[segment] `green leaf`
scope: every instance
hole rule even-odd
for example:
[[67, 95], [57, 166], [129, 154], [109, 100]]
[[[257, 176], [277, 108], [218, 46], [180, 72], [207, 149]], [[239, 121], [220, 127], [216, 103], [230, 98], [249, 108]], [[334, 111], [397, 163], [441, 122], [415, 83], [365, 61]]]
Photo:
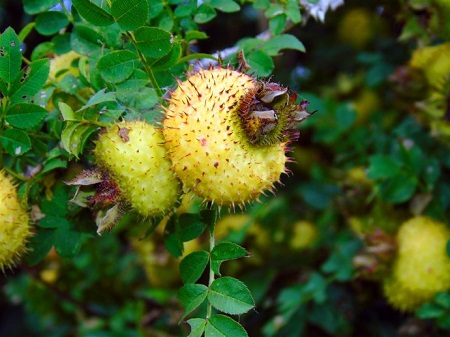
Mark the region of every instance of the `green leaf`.
[[149, 18], [152, 19], [156, 17], [162, 13], [165, 7], [165, 1], [163, 0], [152, 0], [151, 3], [149, 14]]
[[300, 11], [299, 1], [297, 0], [287, 0], [286, 9], [286, 14], [289, 19], [295, 24], [297, 24], [301, 22], [302, 18]]
[[53, 246], [54, 236], [55, 230], [44, 229], [40, 229], [36, 231], [35, 235], [31, 236], [30, 241], [28, 245], [30, 248], [26, 258], [29, 265], [33, 266], [37, 264], [43, 260]]
[[196, 13], [194, 17], [194, 21], [199, 24], [207, 23], [208, 22], [212, 20], [217, 14], [215, 9], [209, 5], [202, 3], [197, 9]]
[[239, 315], [247, 312], [254, 307], [255, 304], [250, 292], [244, 283], [232, 277], [222, 277], [215, 280], [211, 285], [208, 296], [208, 300], [212, 306], [218, 310], [228, 314]]
[[20, 103], [11, 106], [6, 113], [6, 121], [11, 125], [18, 128], [25, 129], [30, 129], [38, 125], [48, 114], [46, 110], [40, 106], [35, 104], [27, 103]]
[[269, 19], [269, 29], [272, 33], [274, 35], [279, 35], [283, 32], [286, 25], [287, 18], [285, 14], [281, 14], [273, 17]]
[[125, 104], [133, 107], [139, 110], [152, 109], [159, 101], [159, 99], [155, 89], [147, 87], [148, 83], [148, 80], [133, 79], [129, 79], [117, 85], [116, 88], [117, 99], [121, 101]]
[[406, 201], [410, 199], [413, 195], [416, 189], [417, 185], [417, 180], [414, 176], [404, 173], [399, 173], [399, 174], [383, 182], [380, 189], [380, 193], [384, 201], [394, 203], [401, 203]]
[[180, 270], [181, 278], [185, 284], [191, 283], [195, 283], [199, 279], [203, 273], [208, 263], [209, 259], [209, 252], [203, 251], [196, 251], [191, 253], [182, 259], [179, 266]]
[[47, 215], [39, 221], [38, 226], [44, 228], [53, 228], [66, 227], [71, 225], [70, 221], [65, 218], [59, 216]]
[[63, 102], [59, 102], [58, 105], [58, 107], [63, 117], [64, 121], [74, 121], [78, 120], [74, 112], [70, 106]]
[[185, 38], [186, 42], [188, 42], [194, 40], [198, 40], [207, 39], [208, 37], [208, 36], [205, 32], [196, 30], [190, 30], [185, 33]]
[[222, 262], [249, 256], [249, 253], [242, 247], [234, 243], [230, 242], [221, 242], [214, 247], [211, 253], [211, 265], [214, 273], [220, 275], [220, 266]]
[[51, 8], [55, 6], [58, 2], [58, 0], [23, 0], [24, 9], [26, 13], [31, 15], [40, 13], [46, 11]]
[[251, 53], [247, 55], [247, 60], [250, 66], [252, 71], [256, 72], [258, 76], [263, 77], [269, 76], [272, 72], [274, 68], [274, 64], [272, 58], [264, 52], [260, 50], [252, 52]]
[[22, 55], [20, 51], [20, 44], [19, 39], [13, 29], [9, 27], [0, 36], [0, 79], [4, 80], [5, 82], [10, 83], [18, 76], [20, 69], [22, 61]]
[[151, 65], [152, 70], [159, 71], [164, 71], [169, 69], [174, 65], [181, 62], [180, 58], [182, 54], [182, 47], [181, 43], [176, 42], [175, 44], [174, 42], [172, 49], [169, 53], [169, 54], [163, 57]]
[[206, 325], [205, 330], [205, 337], [249, 337], [243, 326], [231, 318], [224, 315], [216, 314], [211, 316]]
[[440, 292], [435, 295], [434, 302], [439, 305], [447, 309], [450, 309], [450, 292]]
[[81, 246], [81, 233], [75, 230], [71, 227], [61, 227], [56, 230], [54, 238], [54, 243], [56, 252], [63, 258], [72, 258], [78, 254], [80, 250]]
[[425, 303], [424, 305], [417, 310], [417, 316], [422, 319], [425, 319], [438, 318], [446, 314], [446, 309], [434, 303]]
[[6, 129], [2, 134], [0, 138], [0, 142], [8, 154], [15, 156], [21, 155], [27, 152], [31, 149], [31, 141], [28, 135], [24, 131], [16, 129]]
[[41, 13], [36, 17], [35, 21], [36, 25], [35, 27], [38, 32], [43, 35], [46, 36], [52, 35], [58, 33], [62, 29], [66, 27], [69, 23], [67, 16], [63, 12], [57, 11], [50, 11]]
[[113, 83], [119, 83], [125, 80], [130, 77], [137, 67], [138, 55], [130, 51], [124, 50], [120, 51], [114, 51], [105, 55], [98, 61], [97, 66], [101, 76], [105, 81]]
[[69, 33], [62, 33], [64, 34], [59, 34], [52, 37], [51, 42], [53, 43], [54, 47], [53, 52], [56, 54], [65, 54], [70, 52], [71, 48], [70, 44], [71, 34]]
[[283, 34], [275, 36], [266, 42], [262, 44], [261, 50], [265, 52], [268, 56], [274, 56], [278, 55], [279, 51], [283, 49], [287, 49], [296, 50], [303, 52], [305, 52], [305, 48], [302, 42], [298, 38], [293, 35], [289, 34]]
[[122, 30], [126, 31], [130, 31], [142, 26], [148, 21], [149, 17], [149, 4], [148, 0], [114, 0], [111, 5], [111, 12], [114, 17]]
[[25, 74], [21, 78], [16, 80], [12, 86], [11, 97], [11, 102], [19, 102], [31, 98], [38, 93], [46, 82], [48, 78], [50, 66], [49, 60], [47, 58], [38, 60], [32, 62], [26, 70]]
[[35, 26], [35, 22], [31, 22], [26, 25], [26, 26], [22, 28], [18, 35], [19, 41], [22, 42], [23, 42], [34, 28]]
[[384, 155], [374, 155], [370, 157], [369, 162], [368, 174], [367, 175], [369, 179], [380, 179], [393, 177], [399, 173], [401, 165], [398, 161], [388, 156]]
[[170, 52], [172, 48], [172, 38], [173, 38], [171, 33], [160, 28], [154, 27], [141, 27], [135, 31], [135, 38], [138, 49], [146, 56], [152, 58], [158, 58], [162, 57]]
[[107, 92], [106, 94], [106, 88], [104, 88], [93, 95], [84, 106], [79, 109], [78, 111], [84, 110], [95, 105], [107, 102], [112, 102], [116, 101], [116, 96], [115, 92]]
[[189, 319], [187, 322], [190, 326], [191, 330], [189, 335], [187, 336], [190, 337], [200, 337], [203, 335], [205, 328], [206, 324], [206, 320], [202, 318], [191, 318], [193, 319]]
[[231, 13], [232, 12], [236, 12], [240, 10], [240, 5], [235, 2], [231, 0], [211, 0], [210, 5], [211, 3], [211, 6], [223, 12]]
[[88, 0], [73, 0], [72, 2], [74, 7], [75, 7], [80, 15], [87, 21], [95, 26], [105, 26], [113, 24], [115, 21], [113, 17], [103, 9], [92, 2]]
[[180, 230], [179, 234], [181, 241], [185, 242], [190, 241], [196, 238], [202, 234], [208, 225], [202, 221], [201, 217], [197, 214], [183, 213], [179, 218], [179, 224]]
[[98, 32], [86, 25], [77, 24], [74, 28], [71, 35], [70, 45], [73, 50], [80, 54], [87, 55], [91, 54], [98, 50], [102, 47], [102, 43], [104, 39]]
[[180, 288], [177, 295], [178, 299], [181, 301], [185, 308], [185, 312], [181, 320], [182, 320], [189, 314], [203, 303], [206, 298], [208, 294], [208, 289], [205, 285], [199, 284], [195, 284], [189, 283]]
[[97, 130], [98, 126], [88, 124], [84, 124], [77, 122], [67, 122], [62, 132], [61, 139], [64, 149], [69, 153], [77, 157], [82, 153], [84, 146], [87, 140], [92, 133]]

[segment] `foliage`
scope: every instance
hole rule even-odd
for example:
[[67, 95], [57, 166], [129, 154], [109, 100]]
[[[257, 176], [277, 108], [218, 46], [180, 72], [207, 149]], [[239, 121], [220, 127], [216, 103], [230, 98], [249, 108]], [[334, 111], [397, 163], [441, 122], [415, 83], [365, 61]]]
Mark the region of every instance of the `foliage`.
[[[395, 258], [395, 235], [402, 222], [422, 214], [447, 224], [450, 216], [449, 98], [450, 94], [450, 66], [445, 56], [418, 63], [418, 55], [427, 55], [434, 46], [445, 46], [449, 39], [450, 9], [445, 1], [349, 1], [326, 16], [325, 23], [314, 21], [314, 10], [337, 7], [338, 1], [257, 0], [253, 1], [98, 0], [23, 0], [23, 5], [6, 3], [0, 10], [1, 18], [23, 17], [0, 28], [0, 159], [2, 170], [14, 179], [22, 204], [28, 208], [33, 232], [23, 264], [6, 271], [2, 289], [0, 335], [15, 336], [300, 336], [398, 336], [418, 328], [416, 335], [445, 336], [449, 330], [449, 292], [441, 292], [414, 312], [399, 312], [383, 298], [381, 283], [389, 275]], [[308, 101], [315, 114], [301, 125], [300, 141], [290, 144], [294, 161], [287, 166], [291, 173], [282, 177], [276, 193], [246, 207], [240, 216], [230, 209], [209, 208], [188, 194], [173, 213], [159, 218], [144, 218], [128, 208], [110, 233], [97, 236], [95, 213], [85, 206], [95, 186], [69, 183], [83, 170], [94, 167], [93, 150], [98, 133], [120, 120], [143, 120], [159, 126], [171, 91], [190, 69], [220, 63], [235, 68], [243, 65], [239, 49], [254, 76], [276, 78]], [[299, 241], [299, 222], [308, 224], [307, 240]], [[20, 16], [8, 14], [19, 10]]]

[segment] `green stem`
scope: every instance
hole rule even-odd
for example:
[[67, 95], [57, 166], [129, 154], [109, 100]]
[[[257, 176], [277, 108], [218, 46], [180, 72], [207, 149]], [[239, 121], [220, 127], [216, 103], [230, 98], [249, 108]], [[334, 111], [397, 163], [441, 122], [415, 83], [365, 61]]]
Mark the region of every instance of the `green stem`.
[[[211, 227], [209, 232], [210, 236], [210, 245], [209, 249], [211, 254], [212, 251], [215, 246], [215, 232], [214, 230], [215, 224]], [[209, 278], [208, 287], [212, 287], [211, 286], [215, 279], [214, 271], [212, 269], [212, 265], [210, 261], [209, 266]], [[211, 317], [212, 311], [212, 307], [210, 303], [208, 301], [207, 308], [206, 318], [207, 320]], [[215, 223], [216, 219], [213, 220]]]

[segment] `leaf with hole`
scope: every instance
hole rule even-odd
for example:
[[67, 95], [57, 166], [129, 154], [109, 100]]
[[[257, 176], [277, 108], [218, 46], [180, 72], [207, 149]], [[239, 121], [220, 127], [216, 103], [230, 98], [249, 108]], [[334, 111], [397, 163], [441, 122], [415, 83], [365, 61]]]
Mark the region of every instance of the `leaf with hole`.
[[18, 156], [23, 154], [27, 152], [31, 149], [31, 141], [27, 133], [21, 130], [17, 129], [7, 129], [0, 135], [0, 142], [7, 153], [14, 156]]
[[20, 49], [20, 44], [19, 39], [13, 29], [9, 27], [0, 36], [0, 79], [8, 83], [10, 83], [18, 76], [20, 69], [22, 61], [22, 55]]
[[211, 285], [208, 295], [208, 300], [211, 305], [218, 310], [228, 314], [237, 315], [243, 314], [254, 308], [255, 304], [250, 291], [244, 283], [232, 277], [222, 277], [215, 280]]
[[50, 64], [49, 60], [45, 58], [34, 61], [29, 65], [25, 72], [23, 76], [15, 80], [11, 87], [10, 97], [12, 102], [17, 103], [25, 100], [29, 100], [40, 91], [46, 82], [48, 78], [50, 68]]
[[204, 271], [209, 261], [209, 253], [205, 251], [201, 250], [202, 251], [196, 251], [191, 253], [183, 258], [180, 263], [179, 267], [182, 280], [186, 284], [190, 283], [194, 283], [200, 278]]

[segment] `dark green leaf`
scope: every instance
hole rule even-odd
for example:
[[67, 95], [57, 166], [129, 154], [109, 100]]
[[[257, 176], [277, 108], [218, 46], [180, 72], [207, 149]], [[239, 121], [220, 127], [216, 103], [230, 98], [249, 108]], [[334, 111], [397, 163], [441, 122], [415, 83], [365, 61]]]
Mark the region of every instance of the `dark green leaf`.
[[205, 328], [205, 337], [248, 337], [247, 333], [240, 323], [236, 322], [231, 318], [224, 315], [217, 314], [212, 316], [208, 321]]
[[185, 308], [185, 312], [181, 320], [182, 320], [189, 314], [204, 302], [208, 294], [208, 289], [205, 285], [199, 284], [186, 284], [178, 291], [177, 297], [181, 301]]
[[19, 39], [13, 29], [9, 27], [0, 36], [0, 79], [8, 83], [12, 82], [18, 75], [19, 73], [22, 61], [22, 55], [20, 51], [20, 44]]
[[67, 123], [63, 130], [61, 137], [64, 149], [69, 153], [77, 157], [82, 153], [85, 144], [87, 140], [92, 133], [97, 130], [98, 127], [93, 125], [78, 123], [80, 122], [67, 122]]
[[251, 66], [251, 70], [255, 72], [258, 76], [263, 77], [269, 76], [272, 72], [274, 68], [274, 64], [272, 58], [269, 56], [264, 52], [260, 50], [258, 50], [247, 55], [247, 60], [250, 66]]
[[103, 37], [99, 33], [88, 26], [78, 24], [75, 26], [71, 36], [70, 44], [72, 49], [80, 54], [87, 55], [99, 50], [102, 46]]
[[200, 278], [204, 271], [209, 260], [209, 253], [205, 251], [196, 251], [191, 253], [182, 259], [179, 266], [180, 270], [181, 278], [185, 284], [190, 283], [194, 283]]
[[21, 103], [10, 106], [6, 113], [6, 121], [11, 125], [18, 128], [25, 129], [30, 129], [34, 127], [40, 123], [48, 114], [46, 110], [40, 106], [35, 104], [27, 103]]
[[177, 18], [181, 18], [185, 17], [190, 16], [195, 12], [196, 8], [195, 4], [189, 3], [185, 4], [182, 4], [176, 7], [174, 13], [174, 14]]
[[114, 23], [115, 22], [113, 17], [103, 9], [92, 2], [88, 0], [72, 0], [73, 4], [81, 16], [87, 21], [95, 26], [106, 26]]
[[30, 242], [29, 244], [30, 250], [29, 250], [26, 258], [29, 265], [33, 266], [37, 264], [43, 260], [53, 246], [54, 236], [55, 230], [44, 229], [40, 229], [36, 231], [35, 235], [31, 236]]
[[389, 156], [383, 155], [372, 155], [369, 160], [369, 167], [367, 176], [371, 179], [380, 179], [392, 177], [398, 174], [400, 170], [401, 164], [397, 161]]
[[26, 13], [31, 14], [31, 15], [40, 13], [46, 11], [51, 8], [55, 6], [58, 2], [58, 0], [23, 0], [24, 9]]
[[[52, 198], [50, 200], [44, 197], [41, 203], [41, 210], [43, 214], [55, 216], [61, 218], [66, 218], [68, 211], [68, 202], [69, 198], [67, 190], [65, 184], [59, 183], [56, 187], [53, 192]], [[68, 223], [63, 221], [63, 225], [67, 227]]]
[[443, 307], [443, 308], [450, 309], [450, 292], [441, 292], [437, 294], [436, 293], [434, 300], [435, 303]]
[[255, 304], [250, 292], [244, 283], [232, 277], [222, 277], [217, 279], [211, 284], [210, 291], [208, 295], [208, 300], [212, 306], [218, 310], [228, 314], [239, 315], [247, 312], [254, 307]]
[[116, 88], [117, 99], [121, 101], [125, 104], [133, 107], [139, 110], [151, 109], [158, 103], [159, 99], [156, 93], [155, 89], [147, 87], [148, 80], [129, 79], [117, 85]]
[[298, 38], [293, 35], [289, 34], [283, 34], [275, 36], [268, 41], [263, 44], [261, 50], [265, 52], [268, 56], [274, 56], [278, 55], [279, 51], [284, 49], [288, 49], [297, 50], [305, 53], [305, 48], [302, 42]]
[[435, 187], [436, 184], [439, 180], [440, 175], [441, 177], [441, 169], [440, 164], [438, 160], [434, 158], [432, 158], [425, 163], [424, 172], [423, 171], [424, 179], [425, 181], [428, 189], [431, 190]]
[[26, 70], [25, 74], [19, 79], [15, 81], [14, 85], [15, 89], [14, 92], [11, 92], [11, 102], [18, 102], [29, 99], [40, 91], [47, 80], [49, 74], [50, 64], [49, 59], [41, 59], [32, 62]]
[[51, 42], [53, 43], [54, 47], [53, 52], [60, 55], [68, 53], [71, 51], [70, 41], [71, 37], [71, 33], [65, 33], [63, 34], [59, 34], [52, 37]]
[[36, 17], [35, 21], [36, 25], [35, 27], [37, 31], [41, 34], [46, 36], [51, 35], [58, 33], [61, 29], [65, 28], [69, 23], [67, 16], [63, 13], [59, 11], [50, 11], [41, 13]]
[[183, 255], [183, 253], [184, 247], [182, 242], [175, 233], [171, 233], [169, 234], [164, 236], [164, 244], [166, 248], [172, 256], [177, 257], [177, 258]]
[[230, 242], [221, 242], [214, 247], [211, 253], [211, 262], [212, 268], [215, 274], [220, 274], [220, 266], [222, 262], [249, 256], [249, 253], [242, 247], [234, 243]]
[[67, 168], [67, 160], [65, 160], [58, 158], [53, 158], [48, 160], [44, 163], [44, 167], [40, 173], [40, 175], [58, 168]]
[[406, 201], [410, 199], [413, 195], [416, 189], [417, 185], [417, 180], [415, 177], [405, 173], [400, 173], [387, 180], [381, 184], [380, 193], [384, 201], [394, 203], [401, 203]]
[[159, 58], [167, 54], [171, 51], [172, 47], [172, 34], [169, 32], [159, 28], [155, 27], [141, 27], [135, 31], [135, 39], [137, 44], [137, 48], [146, 56], [152, 58]]
[[214, 8], [207, 4], [203, 3], [197, 9], [194, 19], [195, 22], [201, 24], [211, 21], [217, 14]]
[[137, 67], [138, 55], [130, 51], [123, 50], [121, 51], [114, 51], [105, 55], [98, 61], [97, 68], [99, 70], [100, 74], [105, 81], [113, 83], [118, 83], [123, 81], [130, 77]]
[[223, 12], [231, 13], [232, 12], [236, 12], [240, 10], [240, 5], [235, 2], [231, 0], [211, 0], [210, 5], [211, 3], [211, 6]]
[[31, 149], [31, 141], [28, 135], [24, 131], [16, 129], [6, 129], [0, 137], [0, 142], [4, 148], [10, 155], [17, 156], [21, 155], [27, 152]]
[[80, 250], [81, 246], [81, 233], [75, 230], [71, 227], [61, 227], [56, 230], [54, 238], [54, 243], [56, 252], [63, 258], [72, 258], [77, 255]]
[[182, 54], [182, 44], [177, 42], [173, 44], [172, 50], [168, 54], [152, 64], [152, 70], [159, 71], [164, 71], [169, 69], [174, 65], [181, 62], [180, 58]]
[[55, 47], [53, 42], [48, 41], [46, 42], [41, 43], [34, 48], [31, 53], [31, 61], [35, 61], [39, 59], [45, 58], [49, 56], [53, 53], [54, 47]]
[[116, 100], [116, 96], [115, 92], [107, 92], [106, 94], [106, 88], [99, 91], [92, 96], [84, 106], [79, 109], [79, 111], [84, 110], [95, 105], [107, 102], [112, 102]]
[[149, 13], [149, 4], [148, 0], [114, 0], [111, 5], [111, 12], [114, 17], [122, 30], [126, 31], [130, 31], [142, 26], [148, 21]]
[[200, 337], [203, 335], [205, 328], [206, 324], [206, 320], [202, 318], [192, 318], [187, 321], [191, 328], [190, 335], [189, 333], [188, 337]]
[[150, 19], [152, 19], [156, 17], [162, 13], [164, 9], [165, 5], [165, 4], [164, 0], [151, 0], [151, 4], [149, 13]]
[[57, 216], [49, 215], [47, 215], [39, 221], [39, 227], [46, 228], [52, 228], [67, 227], [71, 225], [70, 221], [65, 218]]
[[191, 241], [199, 236], [203, 233], [207, 226], [207, 224], [203, 222], [198, 214], [185, 213], [180, 216], [179, 221], [180, 233], [179, 231], [180, 239], [184, 242]]

